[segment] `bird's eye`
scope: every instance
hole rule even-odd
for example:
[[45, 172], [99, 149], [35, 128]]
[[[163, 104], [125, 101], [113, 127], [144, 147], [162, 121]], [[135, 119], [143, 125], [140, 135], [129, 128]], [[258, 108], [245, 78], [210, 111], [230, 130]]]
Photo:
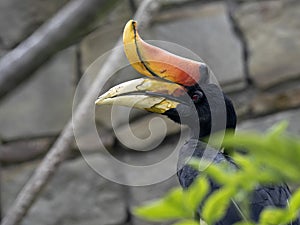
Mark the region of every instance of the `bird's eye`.
[[202, 91], [195, 91], [193, 95], [192, 94], [192, 99], [194, 103], [198, 103], [203, 97], [204, 95]]

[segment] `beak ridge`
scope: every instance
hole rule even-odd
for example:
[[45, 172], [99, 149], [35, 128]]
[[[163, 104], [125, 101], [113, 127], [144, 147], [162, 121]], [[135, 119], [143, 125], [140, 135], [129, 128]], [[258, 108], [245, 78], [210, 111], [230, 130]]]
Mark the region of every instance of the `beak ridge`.
[[124, 29], [123, 35], [123, 39], [124, 49], [127, 57], [132, 66], [140, 73], [144, 75], [152, 78], [157, 77], [180, 84], [186, 86], [192, 86], [199, 82], [201, 77], [201, 67], [206, 66], [206, 64], [189, 59], [177, 56], [169, 52], [162, 49], [149, 44], [142, 40], [138, 33], [137, 26], [137, 22], [131, 19], [126, 25]]

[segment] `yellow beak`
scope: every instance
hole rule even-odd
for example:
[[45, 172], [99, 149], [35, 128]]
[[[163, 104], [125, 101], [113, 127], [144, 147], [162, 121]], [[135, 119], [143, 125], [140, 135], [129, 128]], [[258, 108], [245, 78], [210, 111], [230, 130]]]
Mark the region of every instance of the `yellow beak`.
[[173, 83], [165, 82], [153, 79], [140, 78], [122, 83], [112, 88], [97, 99], [95, 103], [98, 105], [106, 104], [111, 105], [119, 105], [143, 109], [148, 111], [162, 114], [168, 110], [176, 107], [180, 102], [180, 97], [184, 96], [186, 92], [185, 88], [177, 84]]

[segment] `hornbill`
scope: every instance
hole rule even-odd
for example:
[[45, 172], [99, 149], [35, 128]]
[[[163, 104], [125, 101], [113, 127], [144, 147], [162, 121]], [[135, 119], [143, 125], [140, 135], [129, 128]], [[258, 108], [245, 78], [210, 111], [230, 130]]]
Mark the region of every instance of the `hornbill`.
[[[140, 73], [149, 77], [132, 80], [118, 85], [112, 88], [97, 99], [95, 104], [114, 104], [133, 107], [165, 115], [175, 122], [187, 125], [191, 131], [190, 139], [184, 144], [180, 151], [177, 175], [180, 183], [183, 188], [188, 188], [200, 173], [186, 164], [186, 157], [191, 156], [200, 158], [211, 157], [213, 163], [226, 162], [234, 167], [236, 167], [232, 159], [225, 153], [215, 150], [207, 144], [207, 137], [213, 133], [236, 128], [236, 114], [231, 100], [214, 84], [208, 84], [202, 80], [207, 80], [209, 73], [208, 68], [205, 63], [194, 61], [186, 58], [180, 57], [147, 43], [142, 40], [137, 31], [137, 21], [130, 20], [125, 26], [123, 36], [124, 49], [127, 57], [131, 65]], [[285, 207], [288, 203], [290, 192], [286, 185], [277, 185], [279, 186], [257, 187], [253, 192], [250, 200], [250, 216], [252, 220], [258, 221], [260, 213], [265, 207], [270, 206]], [[236, 202], [232, 202], [223, 218], [216, 223], [219, 225], [229, 225], [244, 219], [243, 214]], [[211, 192], [219, 188], [218, 184], [211, 180]], [[295, 221], [290, 223], [296, 225], [300, 225], [300, 221]], [[199, 212], [201, 218], [201, 209]]]

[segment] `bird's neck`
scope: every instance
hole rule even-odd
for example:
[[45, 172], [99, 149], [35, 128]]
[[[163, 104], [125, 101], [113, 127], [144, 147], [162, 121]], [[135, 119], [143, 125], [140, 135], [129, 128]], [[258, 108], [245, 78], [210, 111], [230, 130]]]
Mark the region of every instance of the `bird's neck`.
[[[189, 138], [191, 140], [198, 140], [198, 141], [203, 143], [208, 144], [210, 137], [210, 136], [214, 136], [214, 134], [219, 134], [223, 132], [225, 133], [227, 130], [228, 129], [219, 129], [212, 133], [210, 129], [204, 129], [200, 127], [200, 131], [198, 130], [190, 129], [190, 133]], [[218, 143], [220, 144], [220, 148], [223, 148], [222, 143]], [[232, 128], [228, 128], [231, 129], [232, 131]]]
[[200, 127], [200, 131], [198, 128], [197, 130], [192, 128], [190, 128], [190, 139], [195, 139], [200, 141], [203, 142], [207, 143], [208, 140], [210, 135], [212, 135], [214, 134], [211, 134], [211, 130], [209, 128], [205, 127], [206, 128]]

